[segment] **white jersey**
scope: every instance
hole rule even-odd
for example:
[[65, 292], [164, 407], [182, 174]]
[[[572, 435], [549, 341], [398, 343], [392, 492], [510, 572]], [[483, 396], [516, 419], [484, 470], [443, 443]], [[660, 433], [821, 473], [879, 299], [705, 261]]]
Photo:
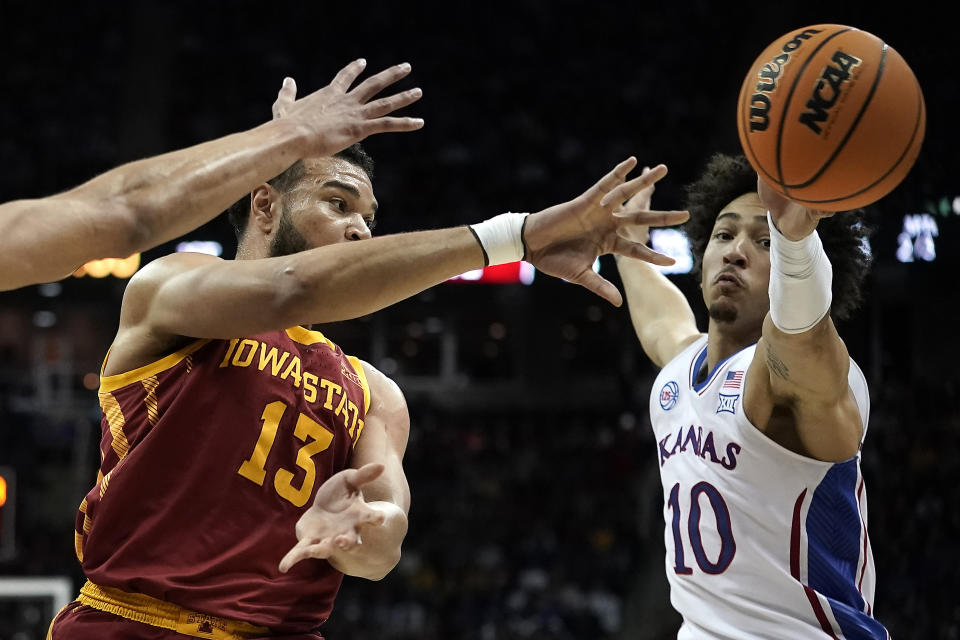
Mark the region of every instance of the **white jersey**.
[[[695, 377], [706, 361], [707, 340], [705, 335], [665, 366], [657, 378], [650, 399], [651, 422], [658, 445], [658, 459], [663, 487], [667, 576], [671, 587], [671, 602], [684, 619], [678, 639], [805, 639], [816, 638], [888, 640], [890, 634], [872, 616], [875, 573], [867, 529], [867, 503], [858, 457], [839, 463], [822, 462], [796, 454], [775, 443], [751, 424], [741, 408], [745, 379], [757, 345], [750, 346], [716, 365], [704, 381], [695, 385]], [[851, 359], [849, 378], [866, 434], [870, 397], [863, 373]]]

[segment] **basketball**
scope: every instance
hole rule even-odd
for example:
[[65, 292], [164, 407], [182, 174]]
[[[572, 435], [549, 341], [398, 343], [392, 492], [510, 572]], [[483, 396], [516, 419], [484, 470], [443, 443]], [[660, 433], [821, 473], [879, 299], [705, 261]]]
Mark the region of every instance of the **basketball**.
[[870, 205], [891, 192], [907, 175], [918, 155], [925, 134], [926, 114], [923, 95], [915, 75], [901, 55], [877, 36], [850, 26], [823, 24], [793, 30], [774, 41], [757, 57], [746, 76], [739, 95], [737, 121], [740, 142], [748, 160], [761, 177], [785, 197], [815, 210], [842, 211]]

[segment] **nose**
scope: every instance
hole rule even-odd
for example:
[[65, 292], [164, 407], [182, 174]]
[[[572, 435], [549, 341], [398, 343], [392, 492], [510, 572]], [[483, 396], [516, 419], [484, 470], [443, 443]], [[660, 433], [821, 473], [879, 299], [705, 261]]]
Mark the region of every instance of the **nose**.
[[365, 221], [361, 215], [355, 213], [351, 218], [345, 232], [346, 239], [350, 241], [369, 239], [372, 234]]
[[736, 239], [728, 244], [723, 256], [723, 265], [732, 264], [742, 268], [746, 267], [748, 263], [747, 253], [745, 243], [750, 241], [742, 236], [738, 236]]

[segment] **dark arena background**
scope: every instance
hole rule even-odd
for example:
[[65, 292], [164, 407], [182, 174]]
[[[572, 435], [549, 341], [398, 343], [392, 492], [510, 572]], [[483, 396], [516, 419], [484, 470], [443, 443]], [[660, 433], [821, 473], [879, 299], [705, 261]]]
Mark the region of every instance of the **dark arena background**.
[[[372, 137], [364, 144], [377, 161], [378, 234], [466, 224], [506, 211], [534, 211], [577, 195], [622, 158], [635, 154], [642, 164], [666, 163], [671, 172], [657, 187], [653, 202], [660, 209], [682, 208], [682, 190], [714, 151], [738, 152], [734, 110], [743, 75], [764, 46], [789, 30], [818, 23], [850, 24], [880, 36], [907, 59], [925, 92], [929, 124], [920, 158], [902, 185], [870, 209], [875, 263], [861, 311], [838, 329], [869, 379], [873, 410], [863, 457], [878, 583], [874, 612], [895, 638], [960, 639], [960, 423], [956, 289], [960, 224], [956, 114], [958, 95], [953, 24], [919, 2], [895, 10], [865, 3], [579, 3], [515, 0], [509, 3], [291, 2], [40, 3], [0, 2], [0, 201], [55, 194], [125, 162], [190, 145], [264, 123], [284, 75], [294, 76], [303, 95], [325, 85], [351, 58], [367, 57], [370, 72], [407, 60], [414, 70], [402, 87], [421, 86], [425, 97], [402, 113], [426, 118], [423, 131]], [[414, 499], [401, 564], [381, 583], [347, 578], [324, 635], [350, 640], [659, 639], [675, 637], [679, 622], [669, 605], [664, 572], [662, 497], [646, 406], [655, 370], [638, 346], [625, 308], [615, 308], [579, 288], [537, 272], [529, 284], [454, 280], [369, 317], [322, 327], [323, 333], [394, 378], [407, 395], [413, 424], [405, 464]], [[99, 264], [85, 275], [0, 295], [0, 640], [40, 640], [56, 607], [74, 596], [83, 579], [73, 552], [73, 520], [82, 496], [96, 479], [99, 434], [96, 372], [114, 333], [126, 279], [137, 265]], [[140, 264], [185, 247], [232, 256], [237, 243], [222, 217], [182, 238], [140, 255]], [[697, 284], [688, 273], [669, 275], [692, 299], [705, 329]], [[620, 284], [610, 256], [600, 259], [599, 272]]]

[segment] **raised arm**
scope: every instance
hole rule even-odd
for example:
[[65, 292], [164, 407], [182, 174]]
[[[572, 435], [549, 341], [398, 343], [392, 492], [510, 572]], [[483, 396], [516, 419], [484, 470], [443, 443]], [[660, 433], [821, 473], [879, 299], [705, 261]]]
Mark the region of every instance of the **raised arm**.
[[770, 311], [765, 318], [760, 339], [749, 372], [744, 406], [754, 423], [760, 425], [768, 424], [779, 408], [785, 411], [793, 418], [803, 448], [812, 457], [826, 461], [841, 461], [856, 455], [860, 445], [863, 427], [858, 407], [848, 382], [849, 356], [830, 316], [832, 268], [816, 233], [818, 219], [832, 214], [807, 209], [777, 196], [761, 179], [758, 188], [761, 198], [770, 211], [771, 235]]
[[410, 428], [409, 417], [405, 400], [398, 386], [373, 367], [364, 362], [364, 370], [370, 388], [371, 406], [366, 415], [363, 430], [353, 452], [351, 469], [334, 476], [319, 489], [313, 505], [301, 518], [297, 525], [298, 544], [283, 558], [279, 569], [285, 572], [297, 562], [310, 558], [323, 558], [344, 574], [374, 580], [382, 579], [399, 562], [402, 542], [407, 532], [407, 516], [410, 505], [410, 490], [402, 465]]
[[[625, 291], [631, 320], [644, 352], [656, 366], [661, 368], [700, 336], [692, 309], [682, 292], [666, 277], [647, 262], [617, 255], [616, 260]], [[651, 204], [651, 199], [655, 186], [651, 185], [636, 194], [628, 203], [633, 208], [648, 210]], [[649, 227], [638, 225], [632, 229], [635, 234], [628, 239], [646, 243], [649, 236]], [[650, 170], [645, 168], [644, 173]]]
[[[370, 135], [390, 131], [409, 131], [423, 126], [421, 119], [384, 117], [420, 98], [419, 88], [370, 102], [373, 96], [409, 73], [410, 65], [398, 65], [368, 78], [351, 91], [350, 87], [366, 64], [358, 59], [341, 70], [331, 84], [302, 99], [285, 106], [284, 117], [246, 131], [178, 151], [123, 165], [64, 193], [41, 199], [13, 201], [0, 206], [0, 291], [64, 277], [89, 260], [110, 257], [126, 257], [174, 238], [212, 219], [255, 186], [274, 177], [302, 157], [331, 155]], [[286, 79], [277, 102], [284, 103], [296, 92], [292, 79]]]

